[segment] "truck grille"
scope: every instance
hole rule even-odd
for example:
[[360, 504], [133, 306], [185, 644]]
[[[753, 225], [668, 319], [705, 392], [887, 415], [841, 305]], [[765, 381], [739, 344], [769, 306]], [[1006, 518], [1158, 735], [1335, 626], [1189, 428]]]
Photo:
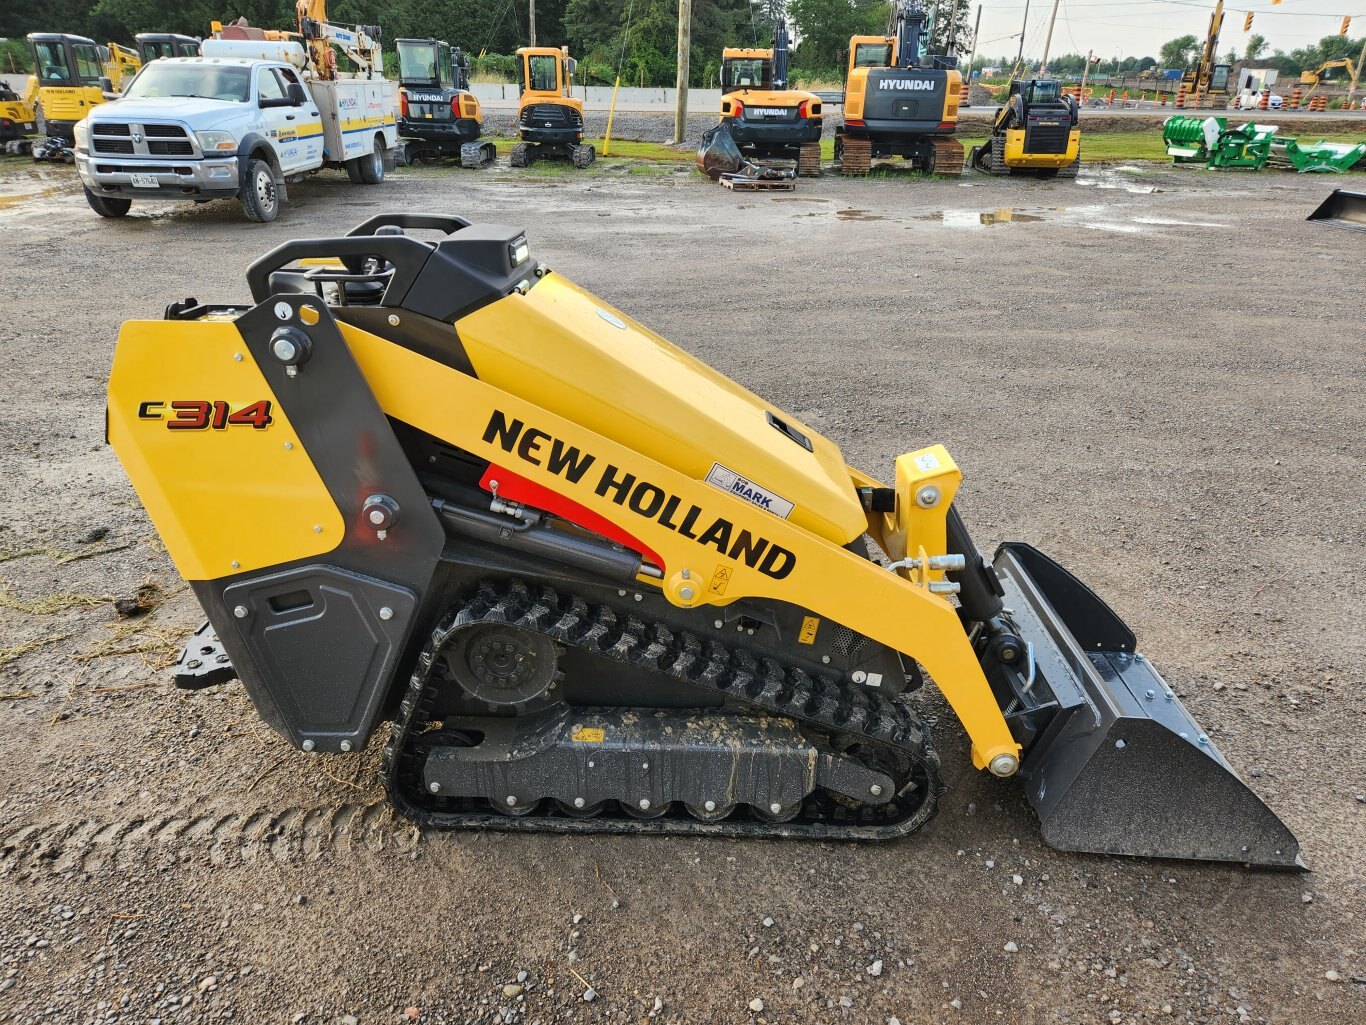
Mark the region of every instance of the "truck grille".
[[[91, 125], [92, 146], [94, 153], [132, 155], [141, 153], [160, 156], [194, 156], [194, 147], [186, 129], [179, 125], [171, 124], [147, 124], [112, 122], [96, 122]], [[139, 144], [146, 148], [140, 149]]]

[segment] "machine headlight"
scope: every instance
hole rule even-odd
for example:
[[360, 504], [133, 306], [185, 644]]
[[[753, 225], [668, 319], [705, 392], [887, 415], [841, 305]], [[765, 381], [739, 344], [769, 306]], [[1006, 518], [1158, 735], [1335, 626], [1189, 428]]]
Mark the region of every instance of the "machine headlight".
[[89, 127], [86, 120], [82, 120], [74, 126], [75, 149], [89, 151]]
[[199, 131], [195, 133], [202, 151], [207, 154], [211, 153], [232, 152], [236, 151], [238, 144], [236, 139], [230, 132], [220, 131]]
[[529, 249], [525, 236], [520, 236], [509, 244], [509, 254], [514, 267], [520, 266], [529, 257]]

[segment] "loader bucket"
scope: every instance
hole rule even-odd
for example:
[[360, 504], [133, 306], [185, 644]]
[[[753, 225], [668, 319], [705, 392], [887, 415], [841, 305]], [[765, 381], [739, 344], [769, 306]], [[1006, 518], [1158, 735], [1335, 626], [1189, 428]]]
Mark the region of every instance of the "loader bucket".
[[1357, 230], [1366, 230], [1366, 193], [1336, 189], [1308, 216], [1307, 220], [1314, 221], [1323, 220], [1341, 227]]
[[1028, 798], [1040, 818], [1044, 840], [1057, 850], [1246, 863], [1266, 867], [1303, 870], [1295, 837], [1236, 773], [1156, 670], [1136, 648], [1133, 634], [1114, 612], [1066, 570], [1028, 544], [1006, 543], [997, 552], [993, 565], [1004, 589], [1004, 604], [1031, 656], [1031, 684], [1020, 709], [1007, 709], [1007, 716], [1029, 714], [1045, 726], [1025, 751], [1021, 772]]

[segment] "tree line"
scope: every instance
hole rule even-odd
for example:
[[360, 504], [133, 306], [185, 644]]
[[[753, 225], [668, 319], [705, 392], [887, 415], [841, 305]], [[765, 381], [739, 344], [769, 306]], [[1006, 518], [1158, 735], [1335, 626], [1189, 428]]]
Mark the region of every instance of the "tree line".
[[[892, 23], [890, 0], [692, 0], [690, 75], [693, 86], [715, 86], [719, 79], [721, 51], [724, 46], [768, 46], [775, 18], [786, 16], [797, 41], [790, 60], [794, 81], [841, 81], [851, 36], [887, 32]], [[567, 45], [579, 62], [578, 82], [610, 84], [619, 73], [624, 85], [673, 86], [676, 74], [677, 0], [535, 0], [536, 35], [539, 45]], [[290, 28], [295, 20], [293, 0], [46, 0], [42, 3], [0, 3], [0, 40], [0, 68], [16, 72], [30, 69], [24, 34], [36, 31], [62, 31], [130, 45], [137, 31], [176, 32], [202, 38], [213, 20], [229, 21], [244, 15], [250, 24], [266, 28]], [[510, 77], [513, 71], [512, 51], [530, 41], [530, 0], [329, 0], [329, 17], [340, 24], [379, 24], [384, 39], [436, 37], [461, 47], [475, 59], [476, 72]], [[1249, 36], [1244, 59], [1295, 74], [1334, 58], [1359, 54], [1362, 41], [1332, 35], [1306, 48], [1268, 53], [1264, 36]], [[964, 59], [972, 46], [970, 0], [926, 0], [934, 15], [930, 47], [941, 54], [953, 45]], [[1164, 43], [1157, 56], [1103, 61], [1092, 70], [1109, 74], [1139, 72], [1155, 66], [1186, 69], [1197, 63], [1203, 43], [1192, 34]], [[1086, 58], [1079, 54], [1061, 54], [1049, 59], [1049, 73], [1079, 75]], [[1014, 58], [978, 55], [973, 68], [1011, 67]]]

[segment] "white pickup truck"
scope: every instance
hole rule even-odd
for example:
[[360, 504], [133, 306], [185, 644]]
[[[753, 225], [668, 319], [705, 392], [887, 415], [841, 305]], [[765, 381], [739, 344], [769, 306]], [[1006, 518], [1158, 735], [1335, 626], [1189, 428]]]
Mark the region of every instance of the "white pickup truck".
[[75, 159], [89, 205], [102, 217], [122, 217], [136, 198], [182, 199], [198, 202], [238, 198], [249, 220], [263, 222], [274, 220], [286, 195], [286, 184], [324, 167], [345, 167], [353, 182], [380, 183], [397, 140], [398, 85], [379, 77], [347, 76], [322, 81], [305, 74], [304, 48], [295, 42], [254, 43], [207, 40], [201, 57], [163, 59], [147, 63], [119, 99], [99, 105], [75, 129]]

